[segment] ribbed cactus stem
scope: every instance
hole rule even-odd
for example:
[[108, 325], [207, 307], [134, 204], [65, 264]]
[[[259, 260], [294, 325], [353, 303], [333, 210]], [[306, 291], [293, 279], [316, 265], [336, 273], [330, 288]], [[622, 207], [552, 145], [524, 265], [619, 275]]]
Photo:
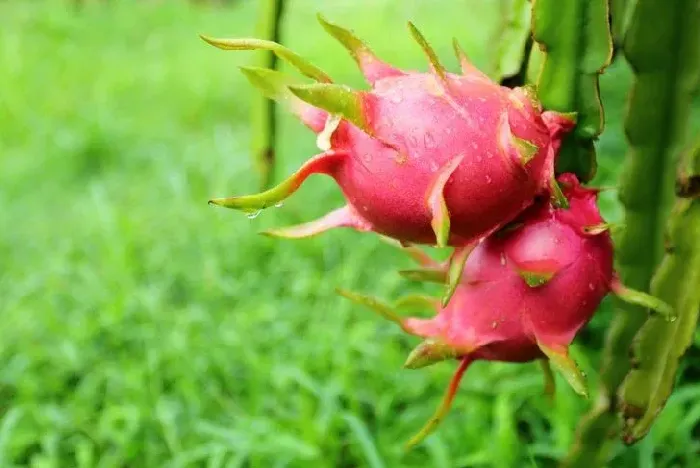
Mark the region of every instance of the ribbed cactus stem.
[[546, 109], [570, 113], [575, 112], [578, 116], [576, 130], [564, 141], [557, 163], [557, 172], [575, 172], [581, 181], [588, 181], [594, 176], [596, 168], [594, 141], [603, 132], [604, 116], [598, 86], [599, 74], [609, 65], [612, 55], [612, 41], [609, 22], [609, 6], [607, 0], [532, 0], [532, 33], [536, 44], [530, 58], [530, 69], [527, 74], [530, 81], [537, 85], [538, 95]]
[[[266, 188], [270, 186], [274, 176], [275, 156], [275, 146], [277, 127], [275, 111], [275, 102], [258, 93], [253, 96], [252, 111], [252, 129], [253, 135], [252, 150], [255, 166], [259, 175], [261, 188]], [[284, 0], [260, 0], [259, 19], [257, 29], [257, 37], [274, 42], [279, 42], [280, 28], [284, 7]], [[274, 52], [269, 50], [259, 50], [257, 54], [257, 65], [263, 68], [274, 70], [277, 68], [278, 58]]]
[[623, 47], [624, 39], [630, 20], [630, 14], [634, 9], [635, 0], [609, 0], [610, 8], [610, 13], [611, 29], [615, 51], [616, 53]]
[[[618, 271], [624, 283], [633, 288], [645, 291], [649, 289], [651, 279], [664, 254], [664, 236], [668, 215], [673, 202], [677, 155], [683, 142], [693, 93], [699, 80], [700, 40], [700, 11], [697, 0], [677, 0], [671, 3], [654, 0], [638, 0], [624, 41], [624, 53], [635, 74], [625, 121], [625, 131], [630, 145], [623, 169], [619, 189], [620, 199], [625, 209], [624, 227], [616, 240], [616, 254]], [[603, 355], [600, 395], [596, 406], [579, 428], [579, 439], [567, 462], [568, 467], [589, 467], [592, 459], [604, 462], [609, 439], [620, 429], [616, 413], [618, 409], [618, 391], [631, 366], [630, 351], [634, 337], [647, 319], [646, 309], [615, 301], [616, 314], [609, 330]]]
[[[633, 443], [645, 436], [672, 392], [681, 358], [692, 343], [700, 311], [700, 206], [700, 192], [678, 190], [680, 194], [689, 197], [678, 199], [670, 216], [665, 244], [665, 256], [652, 281], [651, 294], [665, 300], [674, 307], [678, 318], [672, 322], [652, 316], [645, 323], [635, 338], [634, 348], [634, 367], [626, 377], [620, 392], [624, 422], [623, 438], [626, 443]], [[677, 185], [680, 189], [692, 185], [692, 180], [700, 180], [700, 139], [697, 145], [687, 156], [682, 166]]]
[[499, 6], [501, 18], [494, 41], [498, 46], [497, 52], [493, 57], [493, 69], [492, 76], [506, 86], [513, 87], [523, 85], [525, 81], [525, 74], [532, 43], [530, 36], [531, 5], [529, 0], [500, 0]]

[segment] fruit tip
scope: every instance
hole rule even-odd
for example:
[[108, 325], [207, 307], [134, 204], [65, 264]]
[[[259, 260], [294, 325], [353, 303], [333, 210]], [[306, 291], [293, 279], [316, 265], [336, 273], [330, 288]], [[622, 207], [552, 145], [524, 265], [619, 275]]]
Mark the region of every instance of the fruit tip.
[[257, 233], [258, 235], [266, 237], [273, 238], [282, 237], [275, 233], [275, 230], [269, 229], [271, 230], [266, 230], [260, 231]]
[[456, 288], [452, 287], [448, 287], [447, 291], [445, 293], [442, 297], [440, 303], [442, 308], [444, 308], [448, 306], [450, 300], [454, 294]]
[[203, 34], [199, 34], [200, 39], [201, 39], [205, 42], [216, 47], [219, 47], [218, 42], [219, 40], [213, 37]]

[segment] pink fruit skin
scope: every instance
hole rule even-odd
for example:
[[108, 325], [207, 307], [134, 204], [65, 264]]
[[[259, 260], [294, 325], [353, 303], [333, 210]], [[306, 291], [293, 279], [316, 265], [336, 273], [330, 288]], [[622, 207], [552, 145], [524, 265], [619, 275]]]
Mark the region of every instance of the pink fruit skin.
[[[377, 232], [400, 240], [417, 243], [435, 243], [435, 237], [431, 225], [432, 214], [426, 203], [426, 195], [437, 172], [451, 160], [461, 155], [463, 159], [451, 175], [444, 189], [444, 196], [450, 215], [451, 244], [468, 243], [488, 234], [510, 220], [532, 203], [535, 196], [546, 191], [552, 173], [554, 150], [551, 134], [541, 116], [521, 90], [512, 90], [483, 79], [449, 75], [449, 97], [441, 89], [441, 85], [433, 75], [415, 73], [378, 80], [372, 92], [364, 95], [366, 118], [376, 138], [371, 138], [351, 124], [341, 125], [332, 141], [334, 150], [347, 152], [349, 156], [331, 174], [339, 184], [349, 203]], [[525, 166], [511, 143], [511, 131], [518, 137], [529, 141], [540, 149]]]
[[[440, 309], [432, 320], [406, 319], [406, 326], [419, 336], [434, 338], [461, 351], [462, 355], [477, 359], [516, 362], [529, 361], [544, 356], [538, 344], [564, 353], [578, 331], [589, 321], [601, 301], [610, 290], [613, 279], [613, 247], [608, 231], [593, 235], [585, 233], [584, 227], [603, 223], [596, 204], [596, 192], [580, 186], [573, 175], [565, 174], [559, 179], [571, 204], [570, 210], [556, 209], [546, 202], [535, 204], [517, 220], [523, 226], [503, 236], [496, 235], [484, 240], [468, 258], [460, 285], [446, 308]], [[524, 271], [554, 274], [549, 281], [538, 287], [529, 286], [518, 271]]]
[[[275, 195], [276, 200], [289, 196], [313, 173], [327, 174], [336, 179], [349, 205], [332, 215], [295, 228], [272, 232], [285, 237], [307, 237], [335, 227], [350, 227], [364, 231], [373, 231], [407, 243], [464, 245], [476, 241], [503, 226], [531, 204], [536, 196], [548, 193], [553, 175], [554, 160], [562, 139], [575, 125], [570, 118], [552, 111], [542, 112], [539, 104], [525, 89], [500, 86], [463, 60], [463, 75], [436, 72], [404, 72], [366, 55], [356, 57], [372, 89], [356, 93], [361, 123], [343, 119], [330, 137], [331, 148], [308, 162], [290, 178], [294, 182]], [[292, 107], [303, 122], [318, 134], [323, 131], [328, 113], [294, 97]], [[264, 208], [270, 205], [269, 199], [251, 208], [245, 197], [233, 197], [226, 206], [247, 209]], [[436, 235], [436, 226], [447, 226], [443, 241]], [[442, 199], [447, 209], [447, 217], [439, 208]]]

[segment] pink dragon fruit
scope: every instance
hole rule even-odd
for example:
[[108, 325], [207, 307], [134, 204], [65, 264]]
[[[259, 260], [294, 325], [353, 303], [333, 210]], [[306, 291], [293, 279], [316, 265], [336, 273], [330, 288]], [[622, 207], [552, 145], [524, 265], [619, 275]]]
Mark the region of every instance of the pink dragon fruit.
[[379, 60], [368, 47], [349, 31], [319, 18], [323, 27], [350, 51], [371, 86], [370, 91], [358, 91], [331, 83], [329, 76], [280, 44], [254, 39], [203, 39], [219, 48], [231, 50], [267, 49], [273, 52], [319, 83], [293, 86], [285, 75], [266, 69], [241, 67], [247, 78], [271, 98], [286, 102], [305, 124], [318, 134], [318, 145], [323, 152], [306, 162], [297, 172], [277, 186], [260, 194], [210, 200], [214, 204], [253, 213], [279, 203], [297, 190], [311, 174], [327, 174], [336, 180], [348, 203], [320, 219], [299, 226], [270, 231], [266, 234], [292, 238], [311, 236], [335, 227], [347, 227], [362, 231], [373, 231], [406, 243], [448, 245], [467, 245], [497, 230], [531, 204], [538, 194], [559, 194], [553, 175], [553, 163], [562, 138], [575, 125], [573, 116], [542, 110], [540, 104], [527, 88], [508, 89], [492, 81], [473, 66], [455, 42], [455, 49], [462, 66], [463, 75], [448, 73], [423, 37], [411, 23], [410, 30], [431, 61], [431, 71], [427, 73], [401, 71]]
[[[558, 180], [570, 202], [570, 209], [558, 209], [545, 201], [537, 203], [527, 210], [508, 228], [482, 241], [467, 259], [461, 281], [448, 307], [437, 309], [437, 315], [432, 319], [400, 318], [393, 308], [372, 298], [341, 290], [344, 296], [370, 307], [397, 323], [407, 332], [425, 339], [409, 356], [405, 367], [419, 368], [444, 359], [460, 359], [460, 364], [439, 410], [429, 423], [409, 444], [415, 444], [428, 434], [446, 414], [464, 371], [475, 360], [518, 362], [545, 359], [560, 371], [576, 392], [583, 395], [587, 393], [584, 377], [568, 354], [568, 348], [577, 333], [590, 319], [606, 294], [613, 292], [625, 300], [644, 305], [671, 317], [673, 312], [668, 306], [645, 294], [625, 288], [618, 280], [613, 270], [613, 248], [607, 225], [603, 220], [596, 205], [597, 191], [580, 186], [574, 174], [563, 174]], [[424, 255], [415, 255], [430, 271], [439, 271], [439, 266]]]

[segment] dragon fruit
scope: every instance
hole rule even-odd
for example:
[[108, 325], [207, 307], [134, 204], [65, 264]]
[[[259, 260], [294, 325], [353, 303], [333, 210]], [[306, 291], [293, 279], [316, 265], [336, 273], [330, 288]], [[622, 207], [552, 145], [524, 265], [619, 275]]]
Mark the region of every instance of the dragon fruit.
[[329, 76], [290, 50], [276, 43], [254, 39], [215, 39], [202, 36], [209, 43], [226, 50], [270, 49], [318, 83], [297, 85], [280, 73], [260, 68], [241, 67], [246, 77], [269, 97], [287, 103], [298, 117], [318, 135], [318, 144], [322, 152], [305, 163], [297, 172], [274, 188], [255, 195], [213, 199], [212, 204], [254, 213], [281, 202], [295, 192], [311, 174], [326, 174], [336, 180], [348, 203], [315, 221], [297, 226], [269, 231], [269, 235], [291, 238], [308, 237], [339, 226], [375, 232], [406, 243], [461, 246], [468, 245], [497, 230], [533, 203], [536, 195], [560, 195], [553, 174], [553, 163], [562, 139], [574, 127], [574, 116], [543, 110], [529, 88], [506, 88], [495, 83], [473, 66], [455, 41], [455, 49], [463, 69], [461, 75], [449, 73], [440, 63], [420, 32], [409, 22], [411, 32], [429, 58], [431, 71], [426, 73], [399, 70], [378, 59], [364, 43], [350, 32], [319, 17], [322, 26], [352, 54], [372, 88], [366, 92], [331, 83]]
[[[591, 318], [604, 296], [611, 292], [626, 300], [651, 308], [671, 317], [673, 313], [669, 306], [650, 296], [624, 287], [617, 278], [613, 269], [613, 248], [608, 224], [603, 221], [596, 204], [598, 191], [581, 186], [573, 174], [563, 174], [558, 180], [570, 203], [570, 209], [559, 209], [544, 201], [536, 203], [505, 229], [480, 242], [466, 261], [462, 278], [449, 305], [443, 308], [437, 305], [437, 315], [431, 319], [401, 318], [392, 307], [372, 298], [347, 291], [339, 290], [345, 297], [370, 307], [399, 324], [404, 331], [425, 339], [410, 355], [405, 365], [409, 368], [418, 368], [446, 359], [459, 359], [460, 364], [439, 410], [429, 423], [409, 444], [415, 444], [430, 432], [445, 415], [455, 394], [460, 379], [470, 363], [476, 360], [523, 362], [542, 359], [560, 371], [576, 392], [583, 395], [587, 394], [584, 376], [569, 356], [568, 349], [576, 334]], [[414, 255], [429, 271], [438, 272], [442, 267], [421, 252], [414, 251]]]

